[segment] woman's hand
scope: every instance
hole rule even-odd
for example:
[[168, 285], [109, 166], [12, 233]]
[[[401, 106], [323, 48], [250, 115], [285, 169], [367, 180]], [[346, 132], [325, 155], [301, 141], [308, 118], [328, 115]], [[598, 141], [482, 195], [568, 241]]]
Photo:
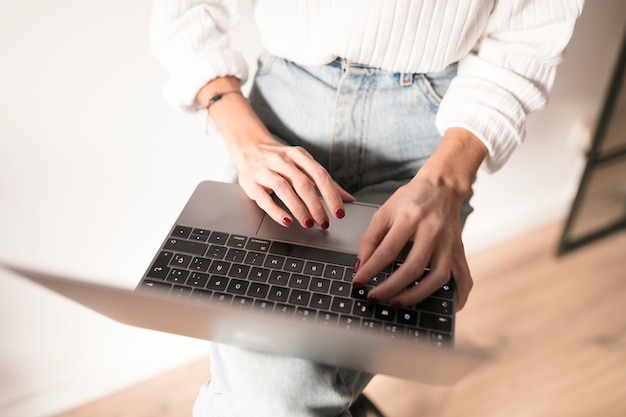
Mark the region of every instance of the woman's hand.
[[287, 146], [277, 141], [270, 133], [259, 119], [243, 96], [231, 92], [240, 92], [239, 80], [232, 77], [220, 77], [211, 81], [200, 90], [196, 98], [201, 105], [206, 106], [210, 99], [217, 94], [222, 94], [222, 98], [211, 105], [208, 112], [217, 129], [223, 137], [231, 156], [239, 171], [239, 183], [247, 195], [276, 222], [286, 227], [290, 226], [293, 221], [292, 215], [273, 200], [272, 193], [277, 196], [303, 227], [309, 228], [316, 224], [323, 230], [329, 226], [329, 217], [320, 200], [318, 194], [322, 197], [332, 215], [339, 219], [345, 216], [344, 201], [354, 201], [354, 197], [338, 185], [324, 168], [305, 150], [299, 147]]
[[[468, 131], [454, 128], [447, 131], [441, 143], [428, 161], [410, 182], [396, 191], [379, 209], [374, 215], [360, 242], [355, 268], [354, 287], [364, 286], [379, 272], [394, 261], [407, 243], [412, 241], [412, 246], [403, 264], [384, 281], [371, 290], [368, 295], [369, 302], [390, 301], [393, 307], [408, 306], [422, 301], [446, 283], [453, 276], [457, 289], [457, 310], [464, 307], [473, 284], [461, 238], [460, 209], [464, 199], [469, 191], [477, 170], [487, 151], [484, 145]], [[416, 285], [406, 289], [420, 277], [428, 265], [431, 271]]]
[[307, 151], [300, 147], [286, 146], [273, 140], [266, 139], [263, 143], [258, 143], [247, 148], [239, 157], [239, 183], [249, 197], [275, 221], [288, 227], [292, 222], [291, 215], [275, 202], [271, 195], [273, 193], [279, 198], [303, 227], [309, 228], [316, 224], [322, 229], [327, 229], [329, 225], [328, 215], [318, 196], [318, 190], [334, 218], [342, 219], [345, 214], [344, 201], [354, 201], [354, 197], [338, 185], [321, 165], [315, 161]]

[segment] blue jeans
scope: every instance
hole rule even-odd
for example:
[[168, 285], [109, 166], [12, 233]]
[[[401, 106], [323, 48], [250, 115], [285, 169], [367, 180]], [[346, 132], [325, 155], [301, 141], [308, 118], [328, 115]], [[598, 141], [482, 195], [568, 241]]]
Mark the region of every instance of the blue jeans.
[[[250, 103], [270, 131], [283, 142], [305, 148], [325, 167], [336, 181], [361, 201], [381, 204], [399, 187], [411, 179], [437, 146], [441, 137], [435, 127], [435, 118], [439, 103], [456, 71], [456, 65], [436, 74], [409, 74], [391, 73], [339, 60], [320, 67], [304, 67], [270, 55], [263, 55], [259, 61], [259, 68], [250, 95]], [[324, 365], [301, 359], [264, 354], [215, 343], [211, 347], [211, 380], [202, 388], [194, 406], [194, 417], [332, 417], [350, 417], [348, 408], [369, 382], [373, 375], [347, 369]], [[463, 224], [471, 209], [466, 199], [461, 215]]]

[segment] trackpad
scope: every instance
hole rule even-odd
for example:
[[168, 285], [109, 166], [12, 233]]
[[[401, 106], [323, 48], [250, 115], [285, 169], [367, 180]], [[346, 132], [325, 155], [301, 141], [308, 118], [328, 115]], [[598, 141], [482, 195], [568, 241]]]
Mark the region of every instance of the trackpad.
[[291, 227], [287, 228], [276, 223], [269, 216], [264, 215], [257, 235], [261, 237], [309, 246], [317, 247], [356, 254], [359, 241], [377, 207], [372, 205], [360, 203], [350, 203], [345, 205], [346, 209], [346, 216], [340, 221], [329, 215], [329, 228], [321, 231], [316, 225], [310, 229], [305, 229], [295, 222]]

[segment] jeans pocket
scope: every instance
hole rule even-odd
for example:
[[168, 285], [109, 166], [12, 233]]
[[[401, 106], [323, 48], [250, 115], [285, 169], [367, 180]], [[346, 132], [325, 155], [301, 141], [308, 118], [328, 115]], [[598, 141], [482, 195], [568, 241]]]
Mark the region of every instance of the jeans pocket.
[[438, 108], [451, 82], [457, 74], [457, 64], [453, 64], [440, 72], [435, 72], [419, 74], [418, 81], [424, 95], [433, 107]]
[[257, 69], [256, 76], [260, 76], [266, 74], [270, 72], [271, 68], [275, 61], [276, 61], [277, 57], [265, 51], [264, 51], [259, 54], [257, 61]]

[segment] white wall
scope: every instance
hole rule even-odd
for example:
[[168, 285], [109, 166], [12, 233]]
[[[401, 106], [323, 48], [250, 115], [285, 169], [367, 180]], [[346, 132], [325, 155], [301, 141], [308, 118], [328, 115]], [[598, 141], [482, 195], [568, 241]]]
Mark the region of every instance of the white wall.
[[[167, 105], [159, 94], [166, 74], [149, 53], [147, 41], [150, 1], [131, 1], [25, 0], [0, 2], [0, 259], [129, 288], [137, 281], [196, 183], [204, 178], [225, 179], [230, 176], [222, 144], [204, 135], [204, 116], [178, 114]], [[206, 343], [120, 325], [0, 270], [0, 412], [1, 416], [48, 416], [206, 354]], [[626, 5], [622, 0], [589, 0], [555, 87], [550, 107], [529, 119], [527, 143], [498, 175], [479, 177], [474, 204], [477, 210], [466, 226], [466, 242], [469, 251], [485, 247], [566, 215], [582, 167], [580, 150], [568, 138], [573, 124], [579, 120], [594, 121], [600, 108], [623, 28]], [[247, 13], [235, 41], [245, 50], [251, 63], [259, 45]]]

